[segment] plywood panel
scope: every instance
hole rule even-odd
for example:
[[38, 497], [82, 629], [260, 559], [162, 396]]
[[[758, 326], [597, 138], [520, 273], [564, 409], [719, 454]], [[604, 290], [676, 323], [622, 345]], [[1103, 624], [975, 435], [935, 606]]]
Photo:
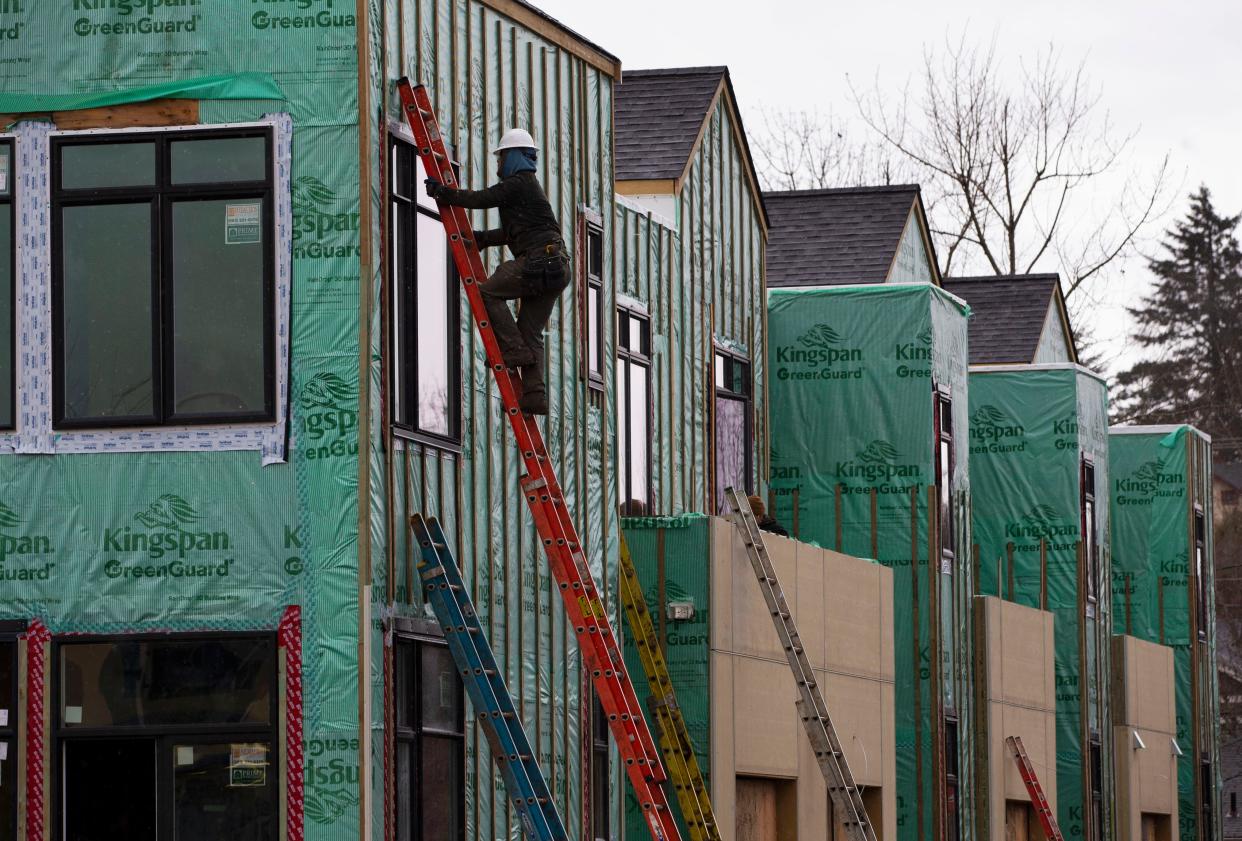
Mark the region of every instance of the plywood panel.
[[[796, 594], [798, 631], [803, 643], [805, 652], [813, 667], [822, 669], [825, 665], [825, 633], [826, 613], [830, 612], [824, 596], [825, 583], [828, 577], [825, 565], [825, 552], [820, 548], [796, 542], [790, 539], [777, 537], [772, 540], [764, 539], [769, 545], [779, 542], [788, 542], [796, 554]], [[870, 624], [874, 625], [874, 615]]]
[[857, 782], [866, 785], [883, 785], [884, 761], [884, 684], [864, 678], [817, 672], [826, 701], [846, 757]]
[[883, 616], [886, 596], [891, 601], [891, 578], [880, 575], [884, 568], [875, 563], [824, 551], [824, 599], [827, 664], [831, 670], [880, 678], [891, 676], [891, 659], [885, 658], [883, 653], [886, 641], [891, 645], [891, 621], [888, 628], [890, 636], [885, 639], [885, 626], [877, 619]]
[[[743, 550], [736, 529], [727, 519], [712, 517], [710, 521], [711, 566], [709, 572], [711, 607], [710, 629], [712, 647], [719, 650], [732, 651], [734, 643], [732, 601], [734, 597], [734, 588], [747, 582], [735, 578], [733, 555]], [[758, 587], [754, 584], [750, 591], [754, 598], [760, 598]]]
[[734, 732], [737, 770], [744, 772], [796, 777], [798, 773], [796, 738], [803, 738], [795, 710], [796, 688], [786, 663], [737, 657], [734, 662]]
[[777, 789], [775, 781], [738, 776], [736, 784], [736, 841], [777, 841]]

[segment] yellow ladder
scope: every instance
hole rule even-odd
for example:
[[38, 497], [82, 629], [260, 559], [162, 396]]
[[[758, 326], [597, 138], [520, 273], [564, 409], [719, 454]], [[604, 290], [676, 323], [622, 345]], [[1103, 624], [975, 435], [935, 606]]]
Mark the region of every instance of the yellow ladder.
[[620, 542], [620, 596], [626, 619], [638, 649], [641, 662], [651, 693], [648, 704], [658, 724], [659, 744], [691, 841], [721, 841], [706, 785], [689, 736], [684, 718], [677, 702], [668, 670], [626, 541], [623, 535]]

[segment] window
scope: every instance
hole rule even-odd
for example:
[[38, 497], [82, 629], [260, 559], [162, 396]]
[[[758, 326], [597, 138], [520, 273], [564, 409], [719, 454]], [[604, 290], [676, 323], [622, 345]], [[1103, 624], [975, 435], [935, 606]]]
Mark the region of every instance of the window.
[[14, 190], [14, 153], [12, 140], [0, 139], [0, 430], [11, 429], [15, 426], [15, 326], [16, 278]]
[[604, 353], [603, 290], [603, 240], [601, 227], [592, 221], [585, 221], [586, 256], [585, 265], [585, 294], [586, 310], [584, 314], [584, 333], [586, 340], [585, 372], [588, 383], [593, 389], [603, 390]]
[[618, 443], [621, 486], [622, 514], [632, 516], [651, 513], [650, 450], [650, 379], [651, 357], [650, 319], [645, 315], [623, 308], [617, 314], [618, 347], [617, 356]]
[[1202, 509], [1196, 506], [1194, 513], [1194, 536], [1195, 542], [1194, 555], [1196, 583], [1196, 612], [1198, 640], [1207, 641], [1208, 621], [1209, 614], [1208, 607], [1209, 588], [1207, 582], [1208, 572], [1206, 565], [1206, 540], [1205, 519]]
[[607, 718], [598, 699], [593, 697], [592, 702], [591, 757], [591, 794], [593, 839], [610, 839], [610, 803], [609, 730]]
[[715, 410], [715, 472], [717, 513], [727, 510], [726, 489], [732, 487], [749, 493], [753, 490], [751, 462], [752, 458], [750, 408], [751, 380], [749, 359], [717, 349], [714, 356]]
[[392, 421], [399, 430], [418, 436], [429, 436], [432, 443], [460, 443], [460, 311], [458, 282], [437, 204], [424, 191], [425, 172], [413, 146], [395, 136], [390, 138], [390, 186], [389, 252], [392, 311]]
[[101, 841], [276, 841], [279, 830], [279, 766], [276, 733], [276, 647], [273, 635], [256, 635], [99, 639], [60, 643], [56, 649], [56, 751], [60, 837]]
[[1094, 841], [1103, 841], [1103, 809], [1102, 786], [1102, 757], [1100, 737], [1092, 732], [1090, 739], [1090, 783], [1091, 789], [1090, 818], [1090, 838]]
[[955, 717], [945, 717], [944, 722], [944, 734], [945, 824], [947, 836], [946, 841], [957, 841], [960, 837], [959, 818], [958, 721]]
[[942, 572], [952, 574], [955, 564], [955, 549], [954, 534], [955, 522], [953, 506], [953, 478], [955, 463], [951, 397], [947, 389], [937, 388], [934, 394], [934, 416], [936, 448], [935, 485], [938, 508], [937, 517]]
[[[1204, 839], [1214, 839], [1214, 819], [1213, 794], [1216, 789], [1216, 783], [1211, 762], [1205, 759], [1200, 766], [1200, 819], [1202, 824], [1200, 829], [1199, 838]], [[1231, 801], [1231, 807], [1235, 805]]]
[[270, 129], [146, 133], [108, 133], [54, 137], [52, 150], [54, 417], [57, 428], [176, 425], [221, 422], [271, 421], [274, 417], [274, 340], [272, 139]]
[[464, 837], [465, 815], [464, 784], [464, 708], [461, 682], [447, 646], [440, 640], [397, 636], [394, 645], [395, 668], [396, 816], [396, 837], [398, 841], [457, 841]]
[[1096, 529], [1096, 522], [1095, 471], [1092, 461], [1084, 458], [1081, 463], [1081, 537], [1086, 593], [1086, 611], [1088, 617], [1094, 617], [1098, 600], [1099, 576], [1099, 562]]
[[1229, 797], [1229, 804], [1228, 817], [1232, 818], [1236, 818], [1238, 817], [1236, 792], [1231, 791]]
[[23, 628], [16, 624], [0, 623], [0, 841], [17, 841], [18, 800], [17, 795], [17, 747], [19, 720], [17, 635]]

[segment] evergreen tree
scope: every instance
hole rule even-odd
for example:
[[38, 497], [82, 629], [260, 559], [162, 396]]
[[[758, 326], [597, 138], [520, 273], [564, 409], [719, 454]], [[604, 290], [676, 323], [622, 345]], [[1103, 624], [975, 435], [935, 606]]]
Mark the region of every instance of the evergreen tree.
[[1164, 245], [1167, 255], [1148, 264], [1158, 279], [1154, 290], [1129, 311], [1139, 327], [1133, 337], [1145, 352], [1145, 359], [1118, 376], [1124, 420], [1134, 423], [1192, 423], [1216, 437], [1218, 453], [1235, 459], [1242, 444], [1242, 254], [1235, 233], [1242, 215], [1221, 216], [1214, 209], [1208, 189], [1203, 185], [1191, 197], [1190, 212], [1166, 233]]

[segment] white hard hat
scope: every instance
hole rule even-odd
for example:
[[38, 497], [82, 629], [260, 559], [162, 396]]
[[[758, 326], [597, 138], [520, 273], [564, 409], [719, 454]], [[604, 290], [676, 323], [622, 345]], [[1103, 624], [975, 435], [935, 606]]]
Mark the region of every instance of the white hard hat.
[[525, 130], [520, 128], [511, 128], [504, 133], [499, 144], [495, 149], [495, 153], [498, 154], [504, 150], [517, 148], [524, 149], [536, 149], [537, 147], [531, 134]]

